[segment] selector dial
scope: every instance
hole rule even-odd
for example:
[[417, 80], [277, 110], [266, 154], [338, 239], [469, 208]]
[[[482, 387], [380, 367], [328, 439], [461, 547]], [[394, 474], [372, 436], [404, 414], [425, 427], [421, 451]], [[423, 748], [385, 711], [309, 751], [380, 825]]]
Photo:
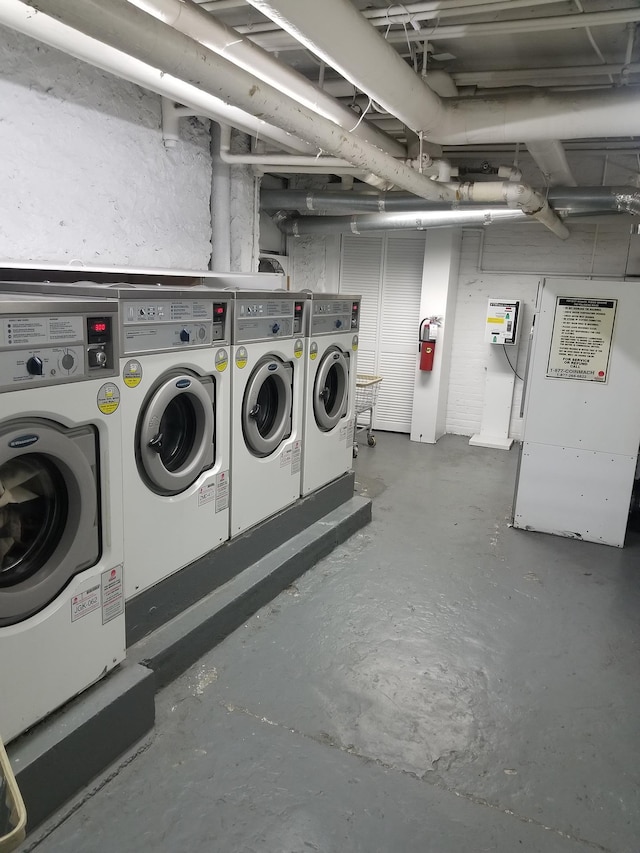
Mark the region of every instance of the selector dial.
[[340, 329], [342, 326], [342, 320], [338, 319], [337, 319], [335, 324], [337, 329]]
[[273, 334], [277, 334], [280, 329], [280, 327], [278, 323], [274, 323], [272, 327], [272, 332]]
[[36, 356], [32, 356], [27, 360], [26, 365], [27, 371], [29, 375], [36, 376], [43, 376], [43, 361], [40, 357]]
[[181, 343], [182, 342], [189, 342], [190, 340], [190, 333], [188, 329], [184, 328], [180, 331], [179, 335]]
[[107, 356], [106, 352], [102, 349], [93, 349], [89, 351], [89, 367], [105, 367], [107, 363]]
[[75, 360], [73, 354], [67, 351], [63, 356], [61, 360], [61, 365], [64, 370], [68, 371], [72, 369], [75, 363]]

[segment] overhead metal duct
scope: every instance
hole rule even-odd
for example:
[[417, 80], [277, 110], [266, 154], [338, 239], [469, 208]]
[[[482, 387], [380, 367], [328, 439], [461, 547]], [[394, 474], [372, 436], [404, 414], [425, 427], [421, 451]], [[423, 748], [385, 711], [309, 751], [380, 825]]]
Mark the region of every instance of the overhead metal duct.
[[[423, 200], [407, 193], [395, 192], [381, 194], [351, 193], [332, 191], [313, 192], [302, 190], [283, 190], [263, 189], [261, 196], [261, 207], [267, 210], [328, 211], [359, 212], [399, 212], [443, 210], [442, 204], [428, 204]], [[640, 190], [630, 186], [621, 186], [599, 187], [551, 187], [547, 194], [547, 199], [555, 211], [562, 217], [575, 217], [611, 213], [621, 213], [640, 215]], [[463, 203], [464, 210], [467, 205]]]
[[422, 210], [408, 212], [368, 214], [348, 216], [301, 216], [290, 218], [278, 215], [274, 216], [274, 221], [283, 233], [296, 237], [307, 235], [357, 234], [373, 231], [408, 230], [421, 230], [441, 228], [481, 226], [485, 227], [498, 223], [515, 222], [519, 223], [534, 221], [531, 215], [517, 209], [466, 209]]

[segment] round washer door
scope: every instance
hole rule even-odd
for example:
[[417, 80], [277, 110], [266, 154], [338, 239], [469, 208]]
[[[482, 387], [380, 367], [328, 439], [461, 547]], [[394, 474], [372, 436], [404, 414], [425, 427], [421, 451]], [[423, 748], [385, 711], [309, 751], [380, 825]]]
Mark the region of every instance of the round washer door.
[[246, 444], [251, 453], [260, 457], [270, 456], [291, 433], [292, 425], [293, 381], [293, 368], [290, 364], [282, 362], [279, 358], [267, 356], [257, 364], [248, 380], [243, 400], [242, 413], [242, 426]]
[[154, 390], [142, 409], [139, 420], [137, 442], [137, 452], [140, 469], [147, 483], [155, 493], [165, 495], [174, 495], [184, 491], [198, 478], [202, 471], [213, 466], [215, 458], [214, 438], [215, 430], [213, 381], [210, 377], [201, 378], [185, 373], [169, 376]]
[[329, 431], [335, 427], [346, 413], [348, 404], [349, 375], [349, 358], [339, 347], [330, 347], [324, 355], [318, 367], [313, 390], [313, 407], [315, 419], [319, 428], [324, 431]]
[[27, 420], [0, 426], [0, 626], [18, 623], [41, 610], [61, 592], [73, 576], [95, 564], [100, 557], [96, 433], [92, 426], [68, 429], [50, 422]]

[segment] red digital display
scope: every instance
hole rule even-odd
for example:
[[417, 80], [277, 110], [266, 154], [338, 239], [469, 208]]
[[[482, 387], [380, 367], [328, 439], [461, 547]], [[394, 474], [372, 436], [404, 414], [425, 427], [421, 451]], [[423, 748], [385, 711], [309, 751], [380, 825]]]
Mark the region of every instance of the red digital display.
[[358, 305], [359, 304], [355, 303], [353, 305], [353, 311], [357, 311], [358, 309]]
[[295, 306], [295, 308], [296, 312], [300, 312], [302, 309], [302, 305], [298, 303]]
[[90, 331], [97, 333], [106, 332], [107, 328], [107, 323], [104, 321], [95, 321], [90, 324]]
[[222, 306], [214, 306], [214, 311], [216, 315], [220, 315], [224, 314], [224, 307]]

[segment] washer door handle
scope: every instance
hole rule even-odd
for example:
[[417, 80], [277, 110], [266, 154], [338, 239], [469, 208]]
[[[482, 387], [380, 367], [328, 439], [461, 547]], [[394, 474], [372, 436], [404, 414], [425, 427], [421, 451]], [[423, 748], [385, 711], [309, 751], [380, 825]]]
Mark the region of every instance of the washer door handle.
[[256, 403], [250, 410], [248, 413], [249, 417], [255, 419], [257, 418], [260, 411], [260, 404]]
[[162, 450], [163, 434], [159, 432], [148, 442], [148, 446], [159, 454], [160, 454]]

